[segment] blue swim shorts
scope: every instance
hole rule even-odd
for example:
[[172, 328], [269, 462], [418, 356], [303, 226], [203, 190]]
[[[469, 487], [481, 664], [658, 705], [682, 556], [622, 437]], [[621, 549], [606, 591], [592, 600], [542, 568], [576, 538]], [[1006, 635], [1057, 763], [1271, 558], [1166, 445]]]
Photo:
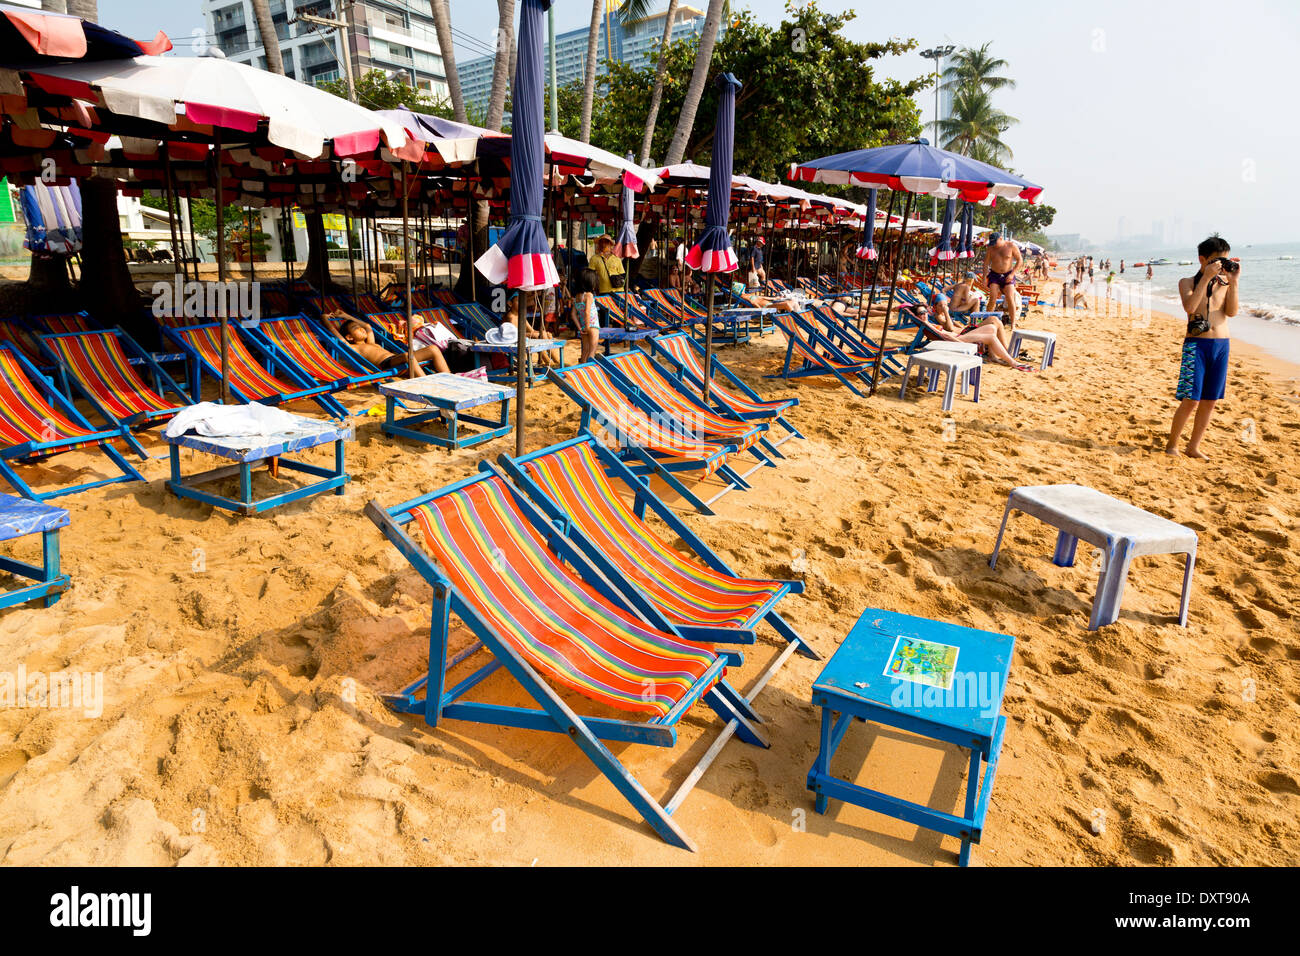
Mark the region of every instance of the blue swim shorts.
[[1226, 338], [1185, 338], [1175, 398], [1181, 400], [1211, 401], [1222, 399], [1225, 393], [1228, 368], [1230, 340]]

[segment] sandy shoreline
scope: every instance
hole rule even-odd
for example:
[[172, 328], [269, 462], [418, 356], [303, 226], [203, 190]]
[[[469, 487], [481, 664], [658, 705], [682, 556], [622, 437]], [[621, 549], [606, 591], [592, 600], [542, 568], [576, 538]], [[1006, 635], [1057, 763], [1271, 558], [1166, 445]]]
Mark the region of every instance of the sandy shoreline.
[[[978, 406], [960, 397], [946, 416], [934, 395], [887, 386], [869, 402], [817, 381], [772, 381], [785, 345], [776, 335], [722, 356], [764, 395], [800, 397], [791, 417], [808, 441], [787, 443], [788, 461], [754, 476], [755, 490], [727, 495], [712, 518], [685, 513], [688, 524], [745, 574], [804, 577], [807, 592], [782, 602], [783, 616], [828, 654], [868, 606], [1015, 634], [1018, 643], [1005, 703], [1008, 737], [977, 864], [1294, 864], [1300, 857], [1300, 747], [1291, 731], [1300, 715], [1300, 648], [1294, 580], [1300, 569], [1300, 423], [1293, 385], [1300, 369], [1236, 342], [1228, 391], [1204, 444], [1213, 461], [1171, 460], [1159, 453], [1173, 408], [1181, 321], [1159, 316], [1140, 328], [1127, 318], [1047, 309], [1025, 324], [1059, 332], [1056, 366], [1039, 374], [990, 367]], [[774, 745], [765, 751], [732, 741], [677, 816], [700, 848], [695, 855], [665, 847], [565, 738], [451, 722], [437, 730], [388, 712], [378, 698], [420, 675], [427, 652], [428, 589], [360, 511], [370, 497], [391, 504], [463, 477], [512, 446], [505, 440], [454, 454], [382, 437], [375, 418], [361, 418], [348, 461], [354, 480], [343, 497], [318, 497], [257, 518], [239, 518], [167, 495], [164, 460], [143, 463], [148, 486], [118, 485], [59, 500], [73, 512], [62, 550], [74, 587], [54, 609], [17, 609], [0, 616], [0, 670], [103, 672], [103, 715], [0, 707], [0, 863], [120, 863], [825, 864], [952, 864], [958, 842], [854, 807], [814, 815], [804, 781], [818, 738], [808, 692], [821, 664], [795, 658], [756, 701]], [[1007, 492], [1015, 485], [1078, 481], [1195, 528], [1201, 544], [1188, 628], [1175, 624], [1181, 564], [1172, 557], [1136, 561], [1119, 622], [1092, 634], [1085, 629], [1096, 579], [1087, 547], [1072, 570], [1051, 565], [1052, 532], [1029, 518], [1014, 519], [996, 572], [986, 566]], [[942, 809], [959, 807], [964, 758], [896, 732], [857, 726], [835, 760], [836, 773]], [[695, 712], [683, 722], [677, 748], [612, 747], [653, 794], [664, 799], [719, 729], [712, 717]], [[579, 414], [551, 385], [530, 392], [530, 448], [574, 435]], [[744, 691], [778, 650], [769, 632], [732, 681]], [[66, 482], [95, 458], [76, 451], [32, 470]], [[499, 673], [480, 687], [482, 698], [524, 704], [513, 681]], [[380, 403], [371, 391], [342, 396], [354, 412]]]

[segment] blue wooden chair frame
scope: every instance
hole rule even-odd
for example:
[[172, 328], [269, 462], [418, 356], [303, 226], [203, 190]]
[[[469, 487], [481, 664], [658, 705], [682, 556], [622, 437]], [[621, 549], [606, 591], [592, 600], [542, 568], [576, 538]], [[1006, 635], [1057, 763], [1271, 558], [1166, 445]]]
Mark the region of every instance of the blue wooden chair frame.
[[[670, 747], [676, 745], [678, 721], [696, 701], [702, 700], [728, 724], [735, 722], [740, 739], [764, 748], [770, 744], [754, 724], [762, 721], [746, 700], [721, 677], [735, 658], [724, 651], [666, 715], [646, 721], [591, 717], [578, 715], [528, 662], [466, 602], [425, 551], [406, 533], [410, 510], [500, 474], [489, 470], [388, 509], [372, 499], [364, 512], [433, 588], [428, 673], [397, 693], [384, 696], [387, 706], [400, 713], [421, 715], [432, 728], [447, 719], [566, 734], [667, 843], [694, 852], [695, 845], [671, 816], [673, 809], [659, 804], [602, 742], [618, 741]], [[603, 577], [576, 546], [549, 522], [525, 494], [506, 483], [512, 497], [524, 513], [535, 512], [547, 529], [548, 547], [567, 562], [578, 576], [610, 602], [645, 620], [635, 603]], [[541, 709], [523, 708], [462, 700], [465, 694], [503, 666]], [[473, 632], [477, 641], [451, 659], [448, 655], [449, 624], [453, 614]], [[485, 648], [494, 659], [448, 689], [448, 671]]]
[[[234, 382], [230, 383], [231, 394], [242, 403], [253, 402], [279, 404], [310, 397], [331, 417], [344, 419], [349, 416], [348, 410], [329, 393], [331, 387], [314, 382], [297, 364], [278, 351], [273, 353], [263, 345], [260, 339], [251, 335], [243, 335], [242, 340], [257, 359], [260, 352], [266, 363], [266, 370], [274, 376], [287, 379], [289, 383], [300, 386], [299, 390], [260, 398], [244, 394]], [[221, 379], [221, 369], [213, 365], [170, 326], [162, 326], [163, 333], [189, 357], [190, 392], [196, 398], [201, 397], [201, 374], [205, 373], [219, 383]], [[230, 336], [239, 336], [246, 331], [236, 322], [229, 322]], [[195, 329], [215, 326], [219, 323], [204, 323], [189, 327]]]
[[[676, 333], [671, 336], [660, 336], [649, 341], [649, 353], [667, 367], [669, 373], [681, 380], [690, 382], [698, 397], [702, 396], [704, 383], [694, 371], [681, 364], [662, 343], [666, 338], [681, 338], [697, 351], [702, 359], [706, 358], [706, 349], [691, 336], [685, 333]], [[785, 437], [771, 443], [773, 451], [792, 438], [805, 438], [781, 413], [799, 404], [799, 398], [783, 399], [784, 407], [778, 413], [764, 412], [742, 413], [726, 409], [746, 420], [762, 420], [775, 421], [787, 431]], [[733, 387], [755, 402], [771, 401], [761, 397], [714, 355], [709, 366], [711, 380], [716, 375], [720, 375]], [[713, 399], [713, 407], [725, 410], [725, 405]]]
[[[87, 429], [87, 434], [73, 438], [50, 441], [28, 441], [0, 449], [0, 475], [25, 498], [41, 501], [124, 481], [145, 481], [144, 477], [110, 444], [111, 440], [126, 437], [126, 428], [97, 430], [45, 375], [40, 372], [20, 351], [7, 343], [0, 343], [0, 348], [8, 350], [16, 359], [24, 373], [44, 394], [46, 400], [73, 423]], [[74, 446], [96, 444], [121, 471], [122, 475], [88, 482], [44, 493], [35, 492], [18, 474], [11, 464], [11, 460], [38, 457], [67, 450]]]
[[799, 313], [783, 313], [782, 318], [788, 317], [797, 330], [802, 333], [809, 346], [820, 346], [830, 352], [835, 360], [852, 367], [837, 369], [824, 359], [816, 365], [809, 356], [799, 353], [804, 363], [798, 367], [792, 367], [792, 362], [795, 357], [796, 347], [794, 340], [787, 336], [787, 347], [781, 372], [765, 377], [790, 379], [802, 377], [832, 375], [859, 397], [867, 397], [846, 375], [850, 374], [859, 379], [859, 384], [869, 384], [869, 375], [872, 363], [851, 358], [844, 354], [842, 350], [813, 327]]
[[[590, 432], [593, 420], [609, 434], [620, 439], [623, 457], [639, 459], [640, 465], [632, 469], [643, 474], [654, 472], [680, 496], [703, 514], [714, 514], [711, 505], [733, 488], [748, 490], [751, 486], [735, 470], [725, 463], [726, 457], [738, 450], [737, 445], [717, 443], [720, 449], [706, 460], [665, 460], [650, 449], [622, 440], [622, 430], [600, 410], [591, 405], [564, 380], [564, 370], [552, 369], [548, 378], [582, 409], [579, 432]], [[699, 470], [720, 461], [714, 472], [728, 485], [710, 499], [702, 499], [683, 484], [676, 473]], [[611, 377], [612, 382], [630, 403], [653, 420], [668, 422], [668, 429], [676, 428], [681, 435], [689, 433], [687, 428], [642, 396], [638, 390], [628, 390], [620, 379]], [[572, 368], [581, 369], [582, 364]]]
[[64, 509], [0, 493], [0, 529], [8, 540], [34, 533], [42, 533], [42, 566], [37, 566], [6, 556], [0, 556], [0, 570], [22, 578], [32, 579], [35, 583], [0, 593], [0, 609], [39, 600], [46, 609], [53, 606], [70, 586], [70, 578], [60, 571], [59, 529], [70, 524], [69, 512]]
[[[322, 326], [320, 320], [303, 313], [293, 316], [284, 316], [262, 319], [256, 327], [246, 330], [268, 354], [274, 353], [277, 359], [286, 363], [295, 361], [262, 329], [267, 325], [293, 320], [302, 321], [314, 334], [326, 352], [336, 361], [345, 367], [352, 366], [354, 373], [346, 378], [328, 382], [318, 381], [317, 384], [328, 384], [331, 390], [354, 387], [382, 381], [397, 376], [397, 371], [380, 369], [347, 346]], [[298, 365], [308, 380], [313, 379], [308, 370]]]
[[74, 376], [70, 376], [60, 358], [50, 345], [49, 340], [97, 334], [112, 334], [119, 342], [131, 365], [140, 366], [152, 375], [156, 393], [163, 397], [170, 391], [180, 399], [179, 408], [193, 404], [193, 400], [160, 365], [158, 361], [141, 347], [120, 326], [99, 332], [63, 333], [44, 334], [37, 337], [43, 351], [52, 360], [62, 393], [71, 398], [74, 390], [84, 398], [106, 422], [123, 428], [123, 436], [132, 449], [144, 460], [162, 456], [151, 456], [133, 433], [132, 429], [149, 427], [161, 418], [171, 416], [171, 412], [142, 412], [119, 420]]

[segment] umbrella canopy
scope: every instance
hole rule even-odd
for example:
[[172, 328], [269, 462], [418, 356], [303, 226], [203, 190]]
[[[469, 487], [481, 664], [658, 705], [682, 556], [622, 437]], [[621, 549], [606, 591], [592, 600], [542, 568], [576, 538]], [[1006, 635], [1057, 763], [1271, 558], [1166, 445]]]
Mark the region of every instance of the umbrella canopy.
[[[620, 229], [613, 251], [614, 255], [623, 258], [639, 258], [639, 253], [634, 225], [634, 190], [625, 183], [621, 190], [620, 203], [621, 224]], [[626, 160], [630, 163], [633, 158], [630, 152], [626, 155]]]
[[709, 273], [728, 273], [738, 269], [738, 260], [731, 246], [727, 231], [731, 193], [734, 144], [734, 115], [736, 90], [742, 85], [731, 73], [724, 73], [718, 77], [717, 84], [720, 93], [715, 128], [706, 217], [706, 228], [699, 241], [687, 254], [686, 263], [690, 268]]
[[952, 231], [954, 219], [956, 202], [951, 196], [945, 200], [944, 216], [938, 244], [931, 254], [931, 265], [935, 265], [940, 261], [950, 261], [956, 258], [957, 254], [952, 248]]
[[[30, 69], [32, 83], [47, 93], [69, 97], [101, 107], [100, 125], [113, 131], [108, 114], [160, 124], [174, 130], [196, 131], [209, 126], [223, 128], [226, 141], [259, 139], [263, 123], [267, 142], [311, 159], [324, 155], [326, 141], [333, 141], [335, 155], [343, 157], [375, 150], [382, 140], [392, 151], [406, 147], [408, 139], [404, 128], [367, 109], [319, 89], [244, 64], [213, 57], [165, 57], [143, 56], [125, 60], [66, 63]], [[139, 127], [127, 131], [140, 135]]]
[[876, 208], [879, 189], [873, 188], [869, 190], [869, 195], [864, 223], [862, 243], [857, 249], [856, 254], [859, 259], [872, 260], [877, 259], [877, 252], [874, 247], [874, 228], [876, 217]]
[[533, 291], [553, 287], [560, 281], [542, 224], [544, 141], [542, 68], [543, 16], [553, 0], [525, 0], [522, 6], [512, 107], [510, 224], [500, 240], [476, 261], [475, 266], [489, 281], [524, 291]]
[[912, 143], [845, 152], [791, 166], [791, 180], [847, 185], [880, 186], [926, 195], [958, 196], [970, 202], [982, 202], [998, 198], [1035, 200], [1043, 189], [1017, 175], [959, 154], [931, 146], [923, 139]]
[[172, 49], [172, 43], [161, 30], [150, 43], [137, 41], [92, 22], [70, 15], [0, 5], [0, 61], [10, 68], [23, 64], [56, 60], [99, 60], [135, 57], [145, 54], [157, 55]]

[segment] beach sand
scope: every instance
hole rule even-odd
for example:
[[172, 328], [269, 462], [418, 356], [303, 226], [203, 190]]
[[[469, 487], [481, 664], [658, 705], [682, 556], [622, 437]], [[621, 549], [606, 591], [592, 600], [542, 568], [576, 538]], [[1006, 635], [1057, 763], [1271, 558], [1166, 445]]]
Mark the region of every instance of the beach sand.
[[[979, 405], [960, 397], [945, 415], [937, 392], [898, 399], [896, 382], [868, 402], [826, 382], [770, 380], [785, 347], [777, 334], [722, 356], [765, 396], [800, 398], [790, 417], [808, 438], [782, 447], [789, 459], [754, 476], [754, 490], [727, 494], [712, 517], [683, 512], [690, 526], [744, 574], [804, 578], [807, 592], [784, 600], [780, 612], [827, 656], [868, 606], [1015, 634], [1017, 645], [1004, 706], [1010, 726], [976, 865], [1295, 864], [1300, 858], [1300, 686], [1295, 579], [1300, 572], [1300, 371], [1236, 346], [1229, 389], [1204, 444], [1213, 461], [1172, 460], [1161, 453], [1173, 405], [1182, 321], [1037, 310], [1025, 325], [1060, 333], [1056, 365], [1043, 373], [987, 367]], [[437, 729], [387, 711], [379, 697], [420, 676], [426, 663], [430, 590], [361, 512], [369, 498], [390, 505], [471, 474], [480, 459], [513, 450], [508, 438], [455, 454], [381, 436], [378, 418], [359, 418], [347, 490], [247, 518], [176, 499], [164, 490], [165, 460], [144, 463], [148, 485], [121, 484], [59, 500], [73, 515], [61, 541], [72, 588], [53, 609], [13, 609], [0, 616], [0, 671], [103, 673], [103, 714], [18, 706], [0, 708], [0, 861], [9, 864], [954, 864], [958, 841], [837, 802], [819, 817], [803, 784], [817, 746], [818, 718], [808, 699], [821, 664], [795, 657], [756, 700], [773, 747], [769, 751], [732, 740], [676, 817], [699, 846], [695, 854], [666, 847], [572, 744], [561, 736], [450, 722]], [[1136, 560], [1118, 623], [1089, 633], [1096, 552], [1082, 545], [1074, 569], [1051, 564], [1054, 531], [1026, 516], [1013, 517], [997, 571], [987, 564], [1007, 494], [1017, 484], [1085, 483], [1196, 529], [1201, 539], [1188, 628], [1175, 624], [1182, 560], [1169, 556]], [[868, 725], [854, 726], [833, 765], [839, 775], [952, 812], [962, 805], [965, 753]], [[677, 748], [611, 747], [655, 796], [666, 799], [721, 725], [698, 707], [682, 723]], [[529, 393], [529, 448], [574, 435], [579, 414], [552, 385]], [[40, 488], [71, 480], [102, 457], [76, 451], [24, 470]], [[779, 650], [770, 631], [731, 680], [744, 691]], [[478, 698], [523, 705], [528, 701], [503, 671], [478, 688]], [[380, 404], [372, 391], [343, 397], [355, 411]]]

